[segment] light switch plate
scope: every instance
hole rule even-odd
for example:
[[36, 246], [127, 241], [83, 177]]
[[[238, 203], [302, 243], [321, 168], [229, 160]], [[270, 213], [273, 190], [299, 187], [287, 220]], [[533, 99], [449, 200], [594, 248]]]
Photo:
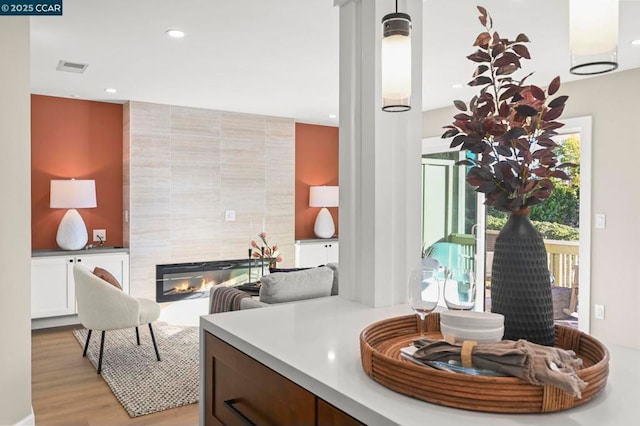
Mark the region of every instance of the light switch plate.
[[595, 225], [594, 225], [596, 229], [605, 229], [606, 225], [606, 218], [605, 214], [595, 214]]

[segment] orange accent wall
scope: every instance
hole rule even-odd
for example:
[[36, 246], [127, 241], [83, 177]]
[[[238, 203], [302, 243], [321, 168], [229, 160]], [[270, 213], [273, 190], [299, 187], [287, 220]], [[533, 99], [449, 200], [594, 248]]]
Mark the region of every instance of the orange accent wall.
[[[295, 163], [296, 167], [295, 200], [295, 239], [308, 239], [315, 238], [313, 230], [315, 220], [320, 208], [309, 208], [309, 187], [319, 185], [338, 185], [339, 179], [338, 160], [339, 156], [338, 127], [332, 127], [300, 123], [296, 123], [295, 132]], [[338, 208], [329, 208], [336, 225], [336, 235], [338, 235]]]
[[50, 180], [74, 178], [83, 179], [94, 179], [96, 183], [97, 208], [78, 210], [86, 223], [91, 245], [93, 229], [106, 229], [107, 236], [106, 246], [121, 246], [123, 242], [123, 167], [122, 163], [123, 107], [119, 104], [69, 99], [37, 95], [31, 95], [31, 186], [32, 208], [32, 249], [57, 249], [56, 238], [57, 227], [67, 209], [50, 209]]

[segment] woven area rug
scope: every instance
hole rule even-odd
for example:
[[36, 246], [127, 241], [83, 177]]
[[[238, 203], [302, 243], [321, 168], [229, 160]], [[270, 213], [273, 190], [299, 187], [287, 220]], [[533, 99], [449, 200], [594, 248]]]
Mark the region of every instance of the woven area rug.
[[[131, 417], [136, 417], [197, 402], [199, 385], [199, 342], [198, 327], [173, 326], [162, 323], [153, 323], [153, 329], [162, 361], [157, 361], [150, 335], [148, 326], [139, 327], [141, 346], [136, 345], [135, 329], [114, 330], [106, 332], [102, 368], [102, 376], [116, 397]], [[87, 356], [97, 370], [101, 332], [95, 330], [92, 334]], [[87, 329], [80, 329], [72, 331], [82, 348], [86, 340]]]

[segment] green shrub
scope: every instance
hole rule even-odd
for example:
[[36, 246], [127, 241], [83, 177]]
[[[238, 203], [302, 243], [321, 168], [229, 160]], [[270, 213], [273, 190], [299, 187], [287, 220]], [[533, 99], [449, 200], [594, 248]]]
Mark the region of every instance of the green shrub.
[[[534, 226], [542, 233], [545, 239], [562, 240], [574, 241], [579, 239], [579, 229], [557, 223], [536, 221], [533, 221]], [[486, 227], [489, 230], [501, 230], [504, 226], [508, 218], [499, 218], [492, 216], [487, 216]]]
[[531, 209], [530, 217], [532, 221], [550, 222], [572, 226], [576, 226], [579, 222], [579, 203], [576, 195], [575, 190], [564, 184], [556, 184], [556, 185], [549, 198], [540, 204], [533, 206]]

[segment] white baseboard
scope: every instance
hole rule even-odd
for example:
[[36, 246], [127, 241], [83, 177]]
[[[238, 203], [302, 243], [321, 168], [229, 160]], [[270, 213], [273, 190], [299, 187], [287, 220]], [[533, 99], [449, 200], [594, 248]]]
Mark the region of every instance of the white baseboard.
[[46, 328], [56, 327], [60, 327], [70, 325], [81, 324], [76, 314], [70, 315], [57, 317], [41, 318], [31, 319], [31, 329], [34, 330]]
[[15, 426], [35, 426], [35, 416], [33, 411], [33, 407], [31, 407], [31, 413], [27, 416], [15, 424]]

